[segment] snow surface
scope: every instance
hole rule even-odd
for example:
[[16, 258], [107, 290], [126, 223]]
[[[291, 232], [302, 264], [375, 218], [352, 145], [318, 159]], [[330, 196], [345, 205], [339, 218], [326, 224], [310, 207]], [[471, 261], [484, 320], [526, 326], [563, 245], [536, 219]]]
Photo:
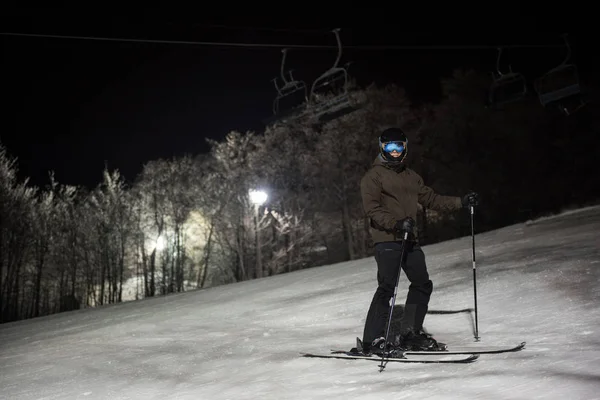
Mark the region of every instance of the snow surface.
[[[375, 288], [375, 264], [372, 258], [337, 264], [241, 283], [0, 325], [0, 399], [277, 399], [600, 399], [600, 206], [504, 228], [476, 236], [480, 345], [516, 344], [527, 340], [527, 346], [522, 352], [483, 355], [473, 364], [389, 364], [381, 374], [375, 361], [301, 358], [299, 352], [327, 352], [332, 348], [350, 348], [362, 331], [365, 315]], [[455, 311], [473, 307], [472, 275], [470, 237], [424, 247], [435, 288], [429, 310]], [[439, 340], [454, 345], [474, 345], [472, 319], [468, 313], [431, 314], [426, 318], [426, 328]], [[398, 303], [402, 303], [407, 284], [402, 278]]]

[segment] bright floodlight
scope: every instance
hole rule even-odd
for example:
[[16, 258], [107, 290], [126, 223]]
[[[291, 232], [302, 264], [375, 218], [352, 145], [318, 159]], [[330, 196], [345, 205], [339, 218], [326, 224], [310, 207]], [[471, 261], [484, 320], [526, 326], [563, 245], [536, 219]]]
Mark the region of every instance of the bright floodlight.
[[268, 197], [267, 193], [263, 191], [250, 190], [249, 192], [250, 200], [252, 203], [259, 206], [265, 203]]

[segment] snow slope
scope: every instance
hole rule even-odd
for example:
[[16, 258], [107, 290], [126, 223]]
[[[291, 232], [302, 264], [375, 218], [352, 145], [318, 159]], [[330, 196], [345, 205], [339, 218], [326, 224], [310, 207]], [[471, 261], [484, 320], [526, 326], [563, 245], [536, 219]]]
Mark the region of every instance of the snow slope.
[[[381, 374], [377, 362], [303, 358], [298, 356], [299, 351], [326, 352], [332, 348], [350, 348], [360, 333], [375, 284], [375, 263], [370, 258], [214, 288], [0, 325], [0, 399], [315, 399], [600, 399], [600, 207], [593, 207], [551, 218], [512, 226], [476, 236], [480, 344], [516, 344], [526, 339], [526, 349], [517, 353], [483, 355], [473, 364], [389, 364]], [[472, 307], [473, 301], [470, 237], [424, 247], [435, 289], [425, 327], [439, 340], [454, 345], [474, 345], [472, 319], [468, 313], [443, 314], [434, 311], [456, 311]], [[403, 297], [408, 283], [402, 278], [399, 293]]]

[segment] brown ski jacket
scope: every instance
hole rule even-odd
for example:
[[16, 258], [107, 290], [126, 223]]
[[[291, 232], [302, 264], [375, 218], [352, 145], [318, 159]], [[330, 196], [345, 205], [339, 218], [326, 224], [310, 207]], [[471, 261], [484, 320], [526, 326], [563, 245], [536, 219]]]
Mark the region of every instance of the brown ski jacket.
[[[408, 168], [403, 164], [399, 166], [391, 166], [378, 156], [373, 163], [372, 167], [364, 176], [361, 181], [361, 192], [364, 210], [370, 221], [370, 232], [374, 243], [393, 241], [397, 241], [402, 239], [399, 232], [394, 232], [394, 227], [397, 221], [410, 217], [416, 221], [418, 207], [418, 203], [424, 206], [437, 211], [456, 210], [462, 207], [461, 197], [443, 196], [436, 193], [429, 187], [425, 185], [422, 178], [414, 171]], [[418, 232], [415, 227], [414, 240], [418, 242]]]

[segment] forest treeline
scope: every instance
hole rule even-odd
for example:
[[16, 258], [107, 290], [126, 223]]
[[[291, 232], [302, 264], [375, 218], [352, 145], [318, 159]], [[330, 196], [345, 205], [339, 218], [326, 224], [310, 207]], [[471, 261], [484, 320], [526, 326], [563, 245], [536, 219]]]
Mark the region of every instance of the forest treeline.
[[[542, 107], [534, 96], [497, 109], [486, 107], [484, 101], [489, 85], [489, 75], [475, 71], [455, 71], [452, 77], [441, 81], [443, 97], [439, 103], [414, 106], [401, 86], [372, 86], [353, 92], [364, 101], [364, 108], [317, 127], [301, 123], [271, 125], [263, 132], [231, 132], [221, 141], [210, 141], [210, 153], [148, 161], [130, 186], [118, 171], [104, 170], [102, 181], [92, 190], [59, 183], [50, 175], [47, 187], [36, 187], [17, 178], [18, 162], [5, 147], [0, 147], [0, 323], [77, 309], [253, 279], [371, 255], [371, 245], [358, 184], [377, 154], [377, 136], [385, 127], [401, 126], [409, 133], [409, 164], [440, 194], [461, 195], [472, 189], [481, 193], [482, 203], [477, 215], [477, 231], [497, 228], [569, 206], [595, 202], [600, 184], [595, 154], [600, 154], [597, 136], [589, 133], [600, 131], [594, 102], [569, 117]], [[443, 214], [421, 209], [418, 222], [426, 244], [471, 233], [466, 211]], [[255, 209], [248, 196], [250, 190], [267, 190], [269, 197], [265, 204]]]

